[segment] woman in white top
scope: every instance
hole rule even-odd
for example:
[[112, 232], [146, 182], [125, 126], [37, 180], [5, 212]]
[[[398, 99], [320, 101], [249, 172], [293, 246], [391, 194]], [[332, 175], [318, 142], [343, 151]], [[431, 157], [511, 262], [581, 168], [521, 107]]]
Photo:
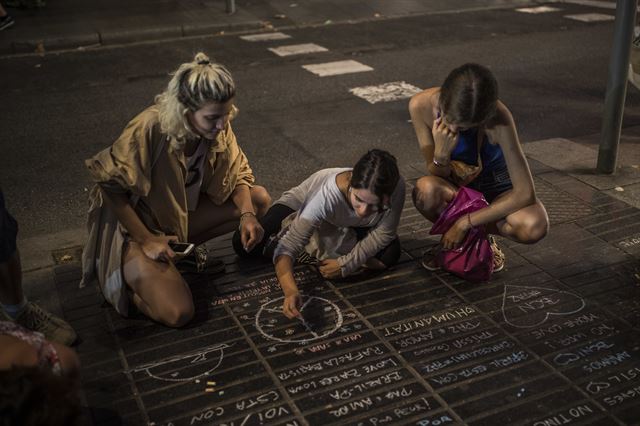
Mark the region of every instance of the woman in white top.
[[399, 173], [395, 158], [386, 151], [374, 149], [365, 154], [356, 164], [354, 168], [335, 168], [319, 170], [299, 185], [285, 192], [260, 221], [265, 233], [265, 239], [248, 253], [241, 245], [239, 235], [234, 236], [234, 247], [240, 256], [264, 255], [273, 259], [277, 275], [285, 295], [283, 313], [290, 318], [299, 316], [300, 295], [293, 274], [293, 264], [301, 253], [316, 257], [320, 273], [327, 279], [345, 277], [365, 267], [371, 269], [384, 269], [396, 263], [400, 255], [400, 246], [397, 236], [397, 229], [405, 198], [405, 183]]

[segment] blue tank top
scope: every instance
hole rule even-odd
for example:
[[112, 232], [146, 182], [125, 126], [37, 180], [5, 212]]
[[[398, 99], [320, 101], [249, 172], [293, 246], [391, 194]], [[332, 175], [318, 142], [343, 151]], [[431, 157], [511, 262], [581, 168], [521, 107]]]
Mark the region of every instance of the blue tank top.
[[[467, 164], [472, 165], [477, 165], [477, 148], [478, 128], [473, 128], [460, 131], [458, 131], [458, 142], [454, 150], [451, 155], [452, 160], [462, 161]], [[506, 167], [506, 163], [500, 145], [490, 143], [485, 133], [481, 146], [480, 157], [483, 165], [480, 177], [491, 170], [499, 170]]]

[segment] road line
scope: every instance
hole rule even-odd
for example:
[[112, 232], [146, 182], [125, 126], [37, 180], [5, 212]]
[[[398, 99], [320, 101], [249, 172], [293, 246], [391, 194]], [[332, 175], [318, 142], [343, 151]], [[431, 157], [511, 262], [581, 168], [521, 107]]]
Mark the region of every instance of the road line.
[[267, 33], [255, 34], [240, 36], [241, 39], [246, 41], [253, 42], [270, 41], [275, 40], [279, 40], [291, 38], [292, 37], [281, 32], [273, 32], [271, 33]]
[[565, 15], [565, 18], [587, 23], [592, 22], [611, 21], [616, 20], [614, 16], [610, 15], [595, 13], [586, 13], [588, 14]]
[[303, 65], [303, 68], [321, 77], [339, 75], [343, 74], [373, 71], [373, 68], [353, 60], [345, 60], [343, 61], [339, 61], [326, 63]]
[[353, 88], [349, 90], [352, 94], [365, 100], [372, 104], [380, 102], [389, 102], [408, 98], [422, 91], [422, 89], [402, 81], [397, 81], [374, 86], [366, 86]]
[[616, 2], [610, 2], [594, 0], [561, 0], [556, 3], [566, 3], [599, 8], [611, 9], [616, 10]]
[[544, 6], [540, 6], [538, 7], [522, 8], [516, 9], [517, 12], [533, 14], [547, 13], [561, 11], [562, 9], [554, 7]]
[[322, 52], [328, 51], [328, 49], [313, 43], [304, 43], [306, 44], [301, 44], [281, 46], [274, 48], [267, 48], [272, 52], [281, 57], [311, 53]]

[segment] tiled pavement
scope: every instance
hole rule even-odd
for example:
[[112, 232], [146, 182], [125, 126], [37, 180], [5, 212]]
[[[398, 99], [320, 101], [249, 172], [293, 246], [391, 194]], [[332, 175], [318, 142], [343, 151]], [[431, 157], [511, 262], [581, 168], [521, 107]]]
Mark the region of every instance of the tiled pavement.
[[[445, 273], [428, 273], [415, 262], [426, 247], [435, 241], [408, 198], [400, 229], [404, 251], [400, 264], [384, 274], [363, 276], [339, 282], [324, 281], [311, 269], [301, 268], [297, 270], [308, 302], [304, 311], [307, 324], [287, 320], [277, 311], [282, 297], [269, 264], [238, 263], [226, 238], [215, 242], [213, 252], [227, 263], [227, 274], [208, 281], [192, 282], [198, 317], [183, 330], [170, 330], [142, 318], [124, 319], [103, 303], [95, 288], [77, 289], [80, 272], [78, 265], [59, 266], [54, 272], [65, 315], [84, 339], [77, 349], [82, 362], [83, 390], [94, 424], [231, 425], [275, 424], [303, 425], [348, 424], [488, 425], [639, 424], [640, 414], [640, 280], [640, 211], [565, 174], [531, 160], [539, 195], [549, 210], [552, 226], [550, 235], [537, 245], [527, 246], [503, 241], [508, 267], [486, 284], [469, 284]], [[417, 168], [405, 167], [404, 176], [416, 179], [420, 174]]]

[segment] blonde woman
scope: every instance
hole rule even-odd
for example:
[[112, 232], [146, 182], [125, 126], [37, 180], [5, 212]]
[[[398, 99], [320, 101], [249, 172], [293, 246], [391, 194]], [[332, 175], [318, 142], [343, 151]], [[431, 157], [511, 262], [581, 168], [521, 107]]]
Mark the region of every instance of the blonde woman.
[[91, 207], [89, 215], [89, 241], [83, 254], [83, 284], [97, 278], [105, 297], [120, 314], [127, 315], [131, 301], [139, 310], [152, 319], [171, 327], [181, 327], [194, 316], [194, 305], [189, 287], [174, 265], [177, 256], [167, 243], [171, 241], [199, 243], [239, 228], [243, 245], [250, 249], [263, 238], [263, 230], [257, 219], [267, 211], [271, 202], [268, 192], [262, 187], [254, 185], [254, 177], [246, 157], [238, 145], [230, 122], [238, 111], [234, 106], [235, 85], [231, 75], [224, 66], [211, 62], [205, 54], [198, 52], [192, 62], [182, 64], [174, 74], [165, 91], [156, 97], [156, 102], [133, 119], [113, 145], [85, 162], [96, 185], [91, 192]]

